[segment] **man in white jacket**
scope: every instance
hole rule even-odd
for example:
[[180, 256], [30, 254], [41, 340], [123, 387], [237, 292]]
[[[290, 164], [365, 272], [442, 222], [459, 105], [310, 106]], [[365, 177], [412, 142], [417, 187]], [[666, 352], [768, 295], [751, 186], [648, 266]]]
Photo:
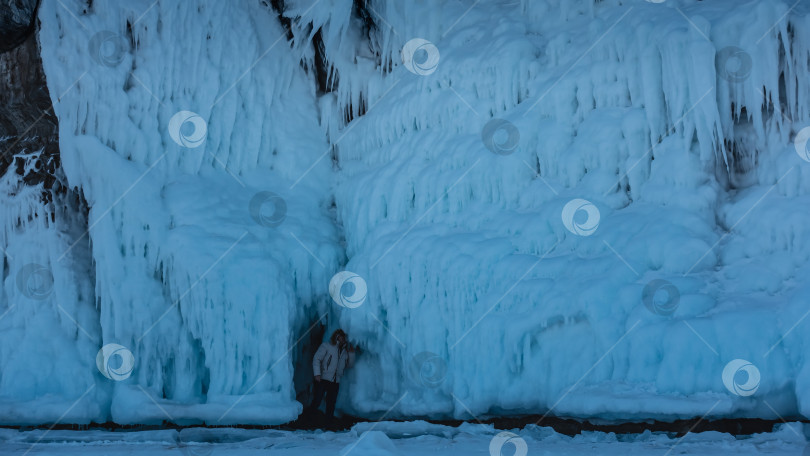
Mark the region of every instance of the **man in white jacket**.
[[355, 348], [347, 342], [346, 334], [341, 329], [337, 329], [331, 336], [329, 342], [322, 343], [315, 354], [313, 361], [313, 369], [315, 381], [313, 391], [313, 399], [309, 408], [310, 412], [317, 410], [325, 392], [326, 396], [326, 414], [330, 419], [333, 415], [339, 389], [339, 383], [345, 369], [354, 366]]

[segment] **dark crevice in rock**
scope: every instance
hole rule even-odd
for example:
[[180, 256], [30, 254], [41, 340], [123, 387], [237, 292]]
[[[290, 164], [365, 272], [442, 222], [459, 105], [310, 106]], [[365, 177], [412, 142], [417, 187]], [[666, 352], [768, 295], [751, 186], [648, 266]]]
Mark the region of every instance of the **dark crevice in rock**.
[[[44, 183], [46, 190], [62, 188], [55, 179], [56, 171], [60, 166], [58, 149], [57, 122], [46, 85], [35, 34], [31, 33], [23, 42], [13, 49], [0, 54], [0, 72], [3, 76], [0, 82], [0, 158], [0, 173], [5, 173], [12, 164], [28, 185]], [[27, 154], [41, 151], [35, 167], [23, 173], [23, 159], [14, 155]]]
[[[285, 9], [284, 0], [270, 0], [269, 5], [277, 15], [279, 20], [283, 27], [286, 31], [286, 37], [288, 41], [291, 41], [295, 38], [292, 32], [292, 19], [284, 15], [283, 13]], [[268, 4], [265, 0], [264, 4], [267, 6]]]
[[323, 40], [322, 30], [320, 28], [313, 37], [312, 43], [314, 50], [314, 68], [316, 81], [319, 95], [327, 93], [332, 91], [337, 83], [335, 74], [332, 75], [330, 81], [330, 69], [328, 63]]
[[0, 39], [2, 43], [0, 55], [0, 126], [0, 176], [11, 170], [20, 176], [21, 184], [27, 186], [42, 185], [41, 199], [44, 204], [52, 209], [49, 216], [51, 220], [69, 206], [75, 211], [86, 211], [86, 202], [81, 195], [70, 189], [62, 172], [58, 143], [58, 124], [47, 87], [36, 34], [36, 13], [39, 1], [35, 0], [0, 0]]

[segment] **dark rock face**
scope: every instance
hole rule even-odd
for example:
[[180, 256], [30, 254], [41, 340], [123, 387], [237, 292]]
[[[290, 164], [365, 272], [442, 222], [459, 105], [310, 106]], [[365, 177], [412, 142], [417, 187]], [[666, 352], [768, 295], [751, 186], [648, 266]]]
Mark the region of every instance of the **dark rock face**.
[[[63, 193], [65, 189], [61, 177], [58, 148], [57, 123], [44, 77], [36, 35], [36, 20], [37, 0], [0, 0], [0, 174], [4, 174], [12, 166], [28, 186], [44, 183], [43, 202], [52, 201], [54, 193]], [[33, 168], [24, 169], [26, 159], [15, 155], [29, 154], [40, 151]]]
[[35, 24], [36, 12], [39, 0], [0, 0], [0, 52], [5, 52], [14, 49], [25, 41], [27, 37], [31, 35], [35, 28]]

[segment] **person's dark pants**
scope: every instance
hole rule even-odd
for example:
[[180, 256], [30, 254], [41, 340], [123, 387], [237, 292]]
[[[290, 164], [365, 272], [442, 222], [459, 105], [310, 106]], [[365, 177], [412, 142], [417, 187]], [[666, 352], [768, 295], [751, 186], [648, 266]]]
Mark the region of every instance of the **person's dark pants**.
[[313, 411], [317, 410], [321, 403], [324, 393], [326, 394], [326, 414], [329, 418], [333, 416], [339, 389], [339, 383], [324, 380], [314, 382], [313, 395], [313, 399], [309, 409]]

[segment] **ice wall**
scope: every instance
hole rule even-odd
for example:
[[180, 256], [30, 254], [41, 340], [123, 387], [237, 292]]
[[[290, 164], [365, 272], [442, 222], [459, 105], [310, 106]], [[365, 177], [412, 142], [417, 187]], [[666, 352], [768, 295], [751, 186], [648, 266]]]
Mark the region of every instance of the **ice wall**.
[[[56, 121], [47, 91], [34, 27], [29, 26], [36, 21], [36, 2], [17, 1], [0, 8], [0, 133], [0, 248], [3, 254], [2, 271], [3, 284], [0, 288], [0, 415], [6, 423], [42, 423], [44, 419], [84, 420], [90, 414], [99, 415], [104, 398], [90, 395], [94, 387], [92, 361], [99, 329], [97, 314], [93, 307], [93, 277], [88, 239], [79, 240], [86, 225], [86, 206], [79, 195], [70, 188], [60, 167]], [[77, 399], [82, 403], [79, 408], [69, 406]]]
[[[338, 150], [337, 208], [346, 233], [348, 269], [366, 278], [369, 292], [365, 305], [341, 314], [342, 325], [368, 349], [349, 378], [353, 385], [345, 406], [364, 414], [474, 417], [482, 414], [539, 413], [611, 418], [751, 416], [774, 418], [810, 413], [808, 341], [808, 200], [810, 165], [792, 142], [809, 121], [808, 2], [763, 1], [565, 2], [403, 2], [365, 1], [365, 13], [373, 22], [356, 63], [333, 59], [340, 84], [324, 116], [343, 126], [330, 136]], [[762, 376], [754, 395], [735, 395], [733, 385], [746, 386], [745, 373], [732, 370], [732, 391], [724, 385], [723, 369], [736, 358], [750, 361]], [[423, 53], [410, 60], [399, 53], [416, 37]]]
[[[9, 140], [0, 142], [3, 147], [16, 151], [13, 164], [0, 179], [0, 191], [4, 195], [0, 217], [4, 228], [0, 240], [5, 258], [2, 266], [3, 286], [0, 296], [0, 382], [2, 419], [4, 423], [41, 423], [61, 416], [69, 422], [86, 420], [88, 416], [99, 416], [103, 411], [104, 394], [93, 394], [95, 389], [93, 363], [100, 329], [96, 312], [93, 305], [92, 270], [87, 241], [75, 243], [77, 247], [68, 252], [72, 243], [81, 235], [80, 227], [85, 223], [81, 204], [71, 192], [48, 190], [42, 182], [31, 185], [30, 179], [50, 165], [42, 150], [32, 149], [26, 142], [15, 144]], [[77, 410], [69, 406], [74, 402], [80, 406]]]
[[[475, 417], [484, 414], [547, 413], [612, 419], [738, 416], [806, 416], [810, 415], [808, 330], [808, 157], [801, 131], [810, 124], [810, 3], [803, 1], [582, 0], [482, 1], [308, 0], [217, 2], [42, 0], [39, 36], [47, 82], [60, 127], [60, 151], [67, 182], [86, 199], [88, 212], [59, 229], [44, 227], [25, 235], [53, 240], [53, 259], [32, 248], [20, 257], [50, 267], [55, 291], [39, 310], [14, 305], [18, 288], [7, 274], [1, 353], [0, 402], [6, 422], [70, 420], [120, 422], [282, 423], [301, 411], [294, 394], [305, 386], [306, 368], [293, 372], [295, 360], [307, 360], [318, 321], [342, 326], [362, 349], [342, 388], [341, 409], [365, 416]], [[328, 302], [327, 287], [333, 274], [344, 268], [363, 277], [369, 293], [357, 308], [342, 308]], [[103, 375], [95, 367], [97, 351], [115, 343], [133, 353], [130, 371], [123, 357]], [[734, 359], [747, 359], [761, 376], [752, 394], [750, 369]], [[32, 380], [45, 362], [53, 376]], [[26, 243], [7, 237], [9, 249]], [[730, 364], [740, 376], [722, 375]]]
[[[68, 182], [81, 190], [90, 209], [86, 225], [95, 273], [96, 346], [82, 358], [101, 407], [87, 408], [75, 421], [155, 422], [278, 423], [294, 419], [300, 411], [293, 384], [293, 359], [302, 353], [295, 340], [324, 315], [327, 282], [343, 257], [334, 221], [330, 215], [330, 148], [318, 126], [314, 83], [299, 65], [300, 56], [292, 52], [276, 13], [262, 2], [97, 2], [45, 0], [40, 11], [43, 62], [60, 127], [60, 150]], [[133, 355], [121, 357], [112, 355], [105, 376], [95, 368], [96, 351], [109, 344], [119, 344]], [[72, 402], [82, 393], [69, 376], [60, 380], [74, 389], [60, 396]], [[41, 421], [60, 418], [42, 414]]]

